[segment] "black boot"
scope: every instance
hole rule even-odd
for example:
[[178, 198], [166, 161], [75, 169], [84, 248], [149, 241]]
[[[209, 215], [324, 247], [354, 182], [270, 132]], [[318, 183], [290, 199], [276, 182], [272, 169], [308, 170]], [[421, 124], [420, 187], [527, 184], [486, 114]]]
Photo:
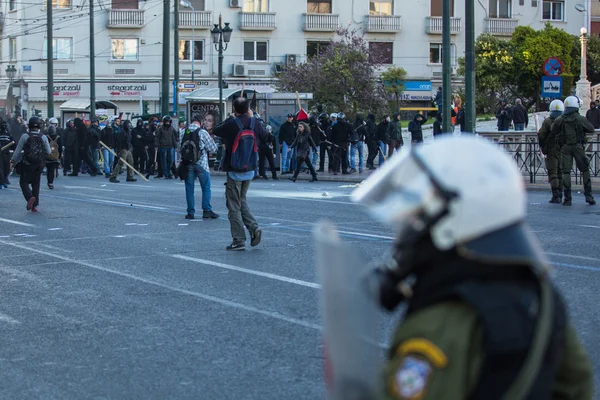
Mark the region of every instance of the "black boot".
[[592, 195], [592, 194], [589, 194], [585, 195], [585, 201], [590, 205], [594, 205], [597, 203]]
[[549, 202], [549, 203], [554, 204], [560, 204], [562, 201], [562, 197], [560, 193], [561, 192], [554, 191], [553, 190], [552, 197]]
[[313, 178], [308, 182], [313, 182], [318, 181], [317, 174], [315, 174], [311, 177]]

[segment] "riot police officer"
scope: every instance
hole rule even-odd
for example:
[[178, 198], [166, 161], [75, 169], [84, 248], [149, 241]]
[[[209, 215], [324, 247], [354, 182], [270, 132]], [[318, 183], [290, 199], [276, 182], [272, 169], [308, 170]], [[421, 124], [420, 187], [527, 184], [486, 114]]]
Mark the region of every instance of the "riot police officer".
[[571, 177], [570, 175], [574, 159], [577, 167], [582, 174], [585, 198], [586, 203], [594, 206], [596, 202], [592, 194], [591, 178], [589, 167], [589, 160], [585, 153], [585, 145], [587, 142], [586, 133], [594, 133], [594, 127], [585, 117], [579, 114], [580, 105], [580, 100], [574, 96], [570, 96], [565, 99], [564, 105], [565, 109], [563, 115], [557, 118], [553, 123], [551, 133], [556, 136], [557, 143], [560, 148], [562, 160], [561, 164], [563, 173], [564, 200], [562, 205], [571, 206], [572, 202], [571, 189]]
[[401, 303], [407, 304], [406, 317], [395, 333], [384, 370], [386, 399], [549, 399], [554, 398], [591, 399], [593, 395], [593, 380], [590, 362], [568, 317], [562, 298], [550, 278], [548, 262], [526, 223], [526, 195], [518, 168], [510, 158], [493, 144], [480, 137], [438, 137], [430, 146], [416, 146], [393, 157], [360, 186], [353, 195], [354, 200], [366, 206], [376, 218], [393, 226], [398, 232], [390, 260], [369, 276], [377, 280], [377, 298], [382, 307], [392, 311]]
[[564, 111], [564, 103], [560, 100], [555, 100], [550, 103], [549, 110], [549, 117], [544, 120], [538, 134], [540, 148], [545, 157], [545, 162], [552, 193], [552, 197], [550, 203], [560, 204], [562, 201], [562, 184], [561, 153], [556, 141], [556, 137], [551, 132], [552, 125], [556, 119], [562, 115]]

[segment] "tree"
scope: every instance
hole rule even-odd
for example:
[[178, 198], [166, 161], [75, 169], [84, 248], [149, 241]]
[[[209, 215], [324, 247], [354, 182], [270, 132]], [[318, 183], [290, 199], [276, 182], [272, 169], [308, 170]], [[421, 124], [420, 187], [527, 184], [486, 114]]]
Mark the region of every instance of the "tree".
[[383, 54], [374, 49], [369, 48], [369, 44], [362, 35], [358, 35], [356, 31], [343, 28], [336, 32], [337, 37], [332, 40], [329, 46], [319, 54], [311, 58], [306, 63], [288, 67], [279, 76], [278, 88], [282, 91], [295, 92], [312, 92], [314, 96], [314, 101], [332, 110], [338, 110], [348, 113], [355, 114], [361, 110], [375, 110], [385, 108], [386, 96], [385, 91], [381, 85], [375, 85], [377, 68], [382, 65]]
[[383, 81], [385, 89], [387, 93], [393, 95], [396, 101], [396, 111], [398, 111], [400, 107], [400, 98], [405, 88], [404, 83], [407, 76], [407, 72], [403, 68], [399, 67], [392, 67], [386, 71], [381, 74], [381, 80]]

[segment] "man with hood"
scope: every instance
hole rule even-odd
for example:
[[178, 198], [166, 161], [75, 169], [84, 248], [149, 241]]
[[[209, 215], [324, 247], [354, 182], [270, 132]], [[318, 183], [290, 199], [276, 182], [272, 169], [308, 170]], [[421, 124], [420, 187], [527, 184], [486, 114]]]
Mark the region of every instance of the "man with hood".
[[[125, 120], [122, 127], [116, 135], [115, 146], [115, 150], [119, 157], [118, 163], [115, 168], [110, 178], [110, 182], [115, 183], [121, 183], [117, 178], [121, 171], [124, 164], [123, 159], [131, 166], [133, 163], [133, 157], [131, 153], [131, 123], [129, 120]], [[134, 182], [138, 180], [133, 177], [133, 170], [127, 165], [127, 182]]]
[[600, 129], [600, 109], [596, 108], [596, 104], [593, 100], [590, 104], [590, 108], [586, 113], [586, 119], [593, 125], [595, 129]]
[[89, 168], [91, 171], [90, 176], [96, 176], [99, 172], [97, 165], [94, 166], [89, 154], [89, 149], [90, 135], [87, 127], [81, 118], [74, 118], [74, 124], [76, 131], [76, 146], [74, 167], [73, 172], [68, 176], [78, 176], [82, 160]]
[[549, 203], [560, 204], [562, 201], [562, 184], [561, 155], [561, 150], [556, 141], [556, 136], [552, 135], [551, 130], [554, 121], [564, 113], [564, 105], [562, 101], [557, 99], [551, 102], [549, 108], [549, 117], [544, 120], [538, 134], [540, 148], [545, 157], [545, 163], [552, 192], [552, 197]]
[[350, 157], [350, 163], [351, 173], [357, 173], [357, 168], [355, 157], [357, 150], [359, 155], [358, 172], [362, 175], [364, 168], [364, 144], [367, 133], [366, 123], [363, 119], [362, 115], [357, 114], [354, 124], [353, 129], [351, 136]]
[[389, 134], [390, 144], [388, 154], [388, 158], [393, 154], [394, 150], [399, 150], [402, 145], [403, 147], [403, 141], [401, 125], [400, 119], [402, 115], [398, 112], [393, 114], [393, 118], [389, 125]]
[[390, 142], [389, 129], [391, 119], [389, 115], [384, 115], [382, 120], [377, 126], [377, 137], [379, 149], [378, 148], [379, 154], [379, 167], [383, 164], [385, 160], [387, 152], [387, 147]]
[[135, 127], [132, 132], [131, 142], [133, 149], [133, 164], [134, 168], [143, 173], [146, 168], [147, 158], [147, 154], [146, 149], [148, 139], [146, 135], [146, 131], [143, 126], [143, 119], [138, 119]]
[[66, 124], [63, 140], [64, 146], [63, 171], [63, 175], [66, 176], [70, 171], [74, 172], [76, 171], [71, 169], [75, 164], [77, 148], [77, 136], [74, 123], [72, 119], [69, 119]]
[[513, 119], [512, 110], [509, 103], [507, 99], [502, 100], [502, 107], [498, 110], [496, 114], [498, 131], [508, 131], [510, 127], [511, 123]]
[[341, 166], [341, 172], [343, 175], [350, 174], [348, 170], [348, 146], [350, 139], [350, 134], [352, 131], [352, 127], [346, 120], [345, 113], [341, 112], [337, 114], [337, 122], [332, 129], [332, 138], [334, 150], [334, 159], [333, 172], [336, 176], [340, 170], [340, 164]]
[[561, 152], [563, 177], [564, 197], [563, 205], [568, 206], [572, 206], [571, 187], [571, 178], [570, 174], [573, 164], [573, 159], [575, 159], [576, 165], [582, 175], [584, 188], [585, 200], [588, 204], [593, 205], [597, 204], [592, 194], [592, 189], [589, 165], [589, 160], [585, 152], [585, 145], [587, 142], [586, 134], [590, 133], [594, 133], [594, 127], [586, 118], [579, 114], [580, 100], [574, 96], [570, 96], [565, 99], [564, 105], [565, 109], [563, 115], [557, 118], [554, 122], [551, 129], [551, 133], [556, 136]]
[[[0, 189], [7, 188], [10, 183], [8, 178], [9, 174], [10, 160], [11, 159], [10, 148], [15, 148], [15, 143], [13, 145], [0, 152]], [[15, 142], [13, 138], [8, 130], [8, 125], [6, 121], [0, 119], [0, 148], [7, 146], [10, 142]]]
[[411, 143], [415, 144], [416, 143], [423, 143], [423, 137], [422, 126], [427, 120], [422, 114], [416, 113], [413, 118], [413, 120], [409, 122], [408, 130], [410, 131], [411, 135]]
[[367, 134], [366, 139], [368, 150], [368, 154], [366, 166], [369, 170], [375, 170], [374, 161], [376, 156], [378, 152], [377, 135], [377, 127], [375, 123], [375, 114], [368, 114], [367, 118], [366, 127]]
[[171, 173], [171, 166], [174, 161], [172, 157], [173, 151], [177, 146], [178, 131], [172, 126], [172, 120], [170, 116], [167, 115], [163, 117], [161, 126], [156, 130], [155, 143], [155, 148], [159, 150], [163, 177], [166, 179], [173, 179], [173, 175]]

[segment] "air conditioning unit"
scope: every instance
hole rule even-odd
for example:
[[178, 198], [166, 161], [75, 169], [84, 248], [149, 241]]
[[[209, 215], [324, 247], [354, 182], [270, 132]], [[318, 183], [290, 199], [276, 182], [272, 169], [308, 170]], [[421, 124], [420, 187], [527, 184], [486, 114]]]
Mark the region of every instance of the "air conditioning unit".
[[236, 76], [247, 76], [248, 74], [247, 69], [247, 65], [245, 64], [234, 64], [234, 68], [233, 75]]
[[283, 63], [275, 63], [275, 69], [276, 73], [283, 73], [285, 70], [286, 65]]
[[267, 76], [268, 70], [264, 68], [255, 67], [253, 68], [248, 68], [247, 71], [246, 70], [248, 76]]
[[241, 8], [243, 5], [243, 0], [230, 0], [230, 8]]
[[296, 65], [297, 61], [297, 55], [293, 54], [290, 54], [286, 55], [286, 66], [292, 66]]

